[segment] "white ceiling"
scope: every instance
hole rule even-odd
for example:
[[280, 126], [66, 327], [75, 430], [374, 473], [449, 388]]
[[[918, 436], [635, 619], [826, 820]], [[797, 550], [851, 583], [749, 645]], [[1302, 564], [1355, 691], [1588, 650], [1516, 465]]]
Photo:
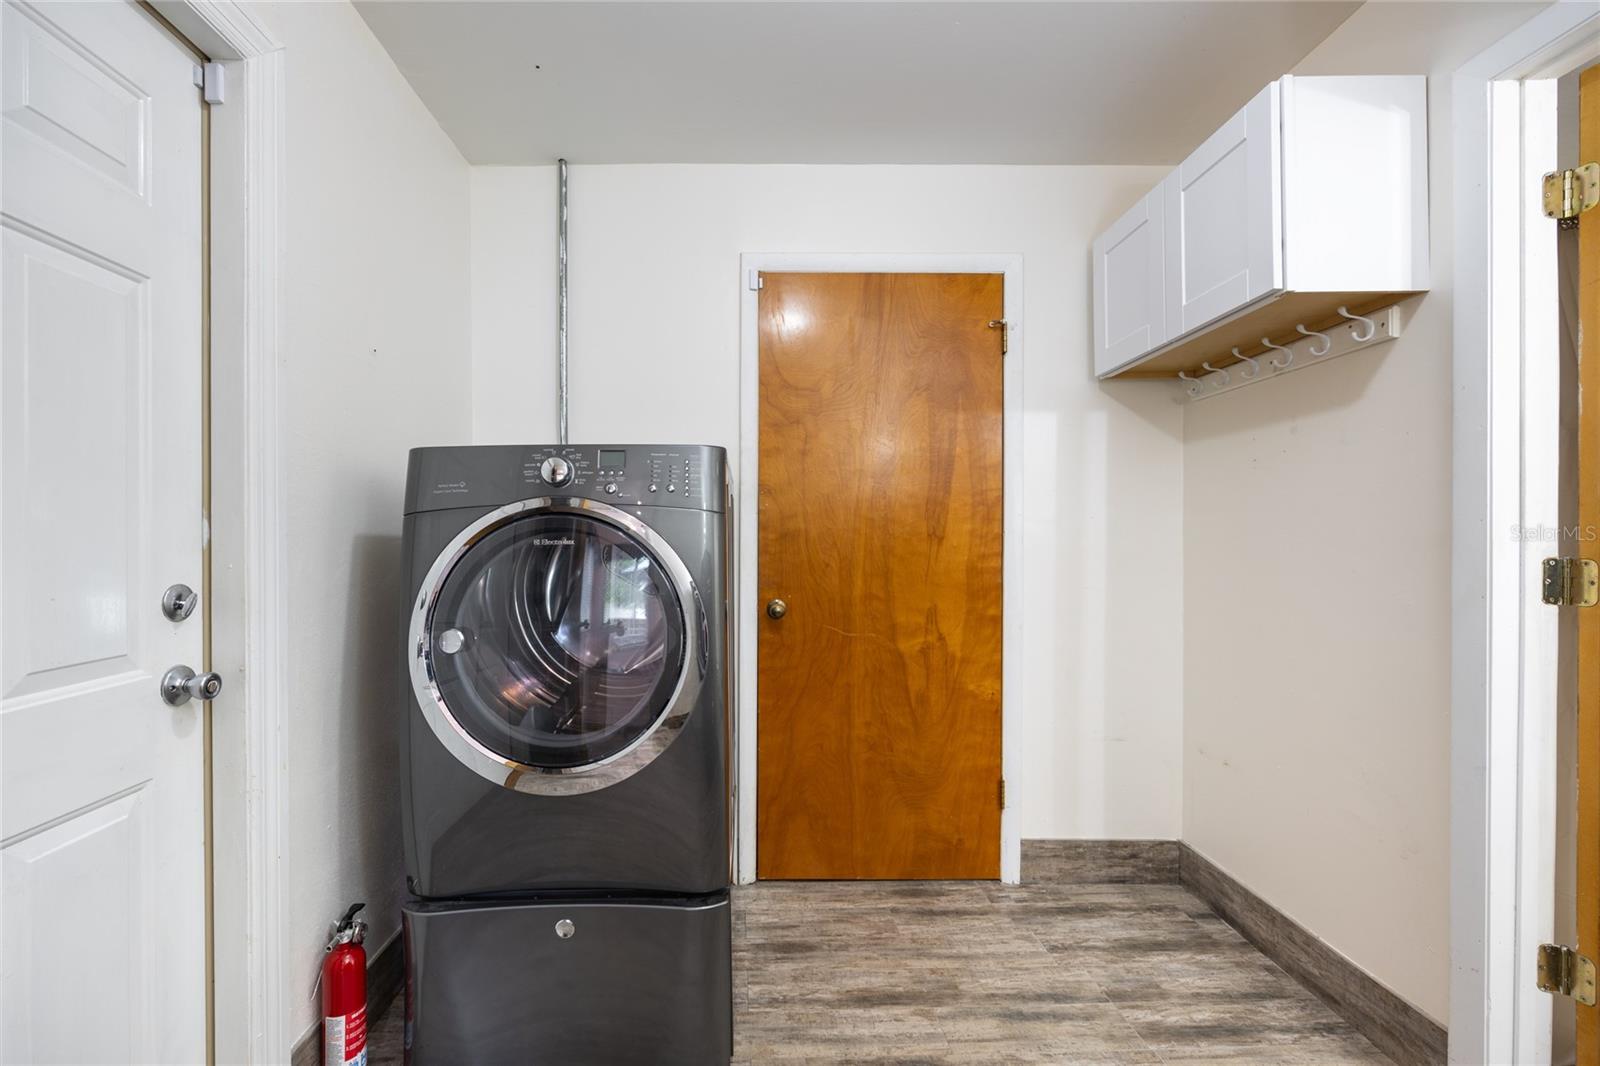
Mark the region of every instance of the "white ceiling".
[[576, 163], [631, 162], [1147, 164], [1174, 163], [1268, 81], [1285, 72], [1361, 5], [1315, 0], [1228, 2], [747, 2], [478, 2], [474, 0], [357, 0], [358, 10], [468, 161], [478, 164], [536, 164], [564, 155]]

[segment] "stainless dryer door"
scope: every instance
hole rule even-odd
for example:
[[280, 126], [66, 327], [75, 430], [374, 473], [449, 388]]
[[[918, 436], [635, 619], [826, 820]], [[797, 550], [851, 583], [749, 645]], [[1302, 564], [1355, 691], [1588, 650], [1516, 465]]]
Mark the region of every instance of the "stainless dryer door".
[[507, 505], [473, 523], [449, 544], [432, 566], [415, 603], [410, 630], [411, 677], [421, 711], [440, 740], [464, 765], [501, 786], [528, 793], [566, 795], [604, 788], [640, 771], [667, 748], [685, 722], [698, 688], [699, 625], [690, 620], [697, 598], [686, 567], [658, 535], [626, 512], [591, 500], [542, 498]]

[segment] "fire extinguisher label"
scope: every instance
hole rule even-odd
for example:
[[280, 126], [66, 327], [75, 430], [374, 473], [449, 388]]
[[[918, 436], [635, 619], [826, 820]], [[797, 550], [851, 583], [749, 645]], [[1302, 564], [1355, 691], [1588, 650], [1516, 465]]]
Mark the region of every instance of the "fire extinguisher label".
[[364, 1006], [348, 1015], [324, 1017], [324, 1066], [367, 1066], [366, 1033], [366, 1013]]

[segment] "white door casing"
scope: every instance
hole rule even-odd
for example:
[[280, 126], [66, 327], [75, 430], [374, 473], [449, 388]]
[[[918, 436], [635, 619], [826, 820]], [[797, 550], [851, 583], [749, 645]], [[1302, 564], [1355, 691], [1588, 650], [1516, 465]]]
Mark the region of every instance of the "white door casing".
[[1178, 337], [1283, 287], [1281, 108], [1280, 86], [1276, 81], [1262, 90], [1164, 179], [1165, 203], [1167, 337]]
[[1590, 0], [1563, 0], [1549, 5], [1457, 69], [1451, 81], [1454, 263], [1452, 399], [1451, 934], [1449, 1061], [1453, 1064], [1550, 1062], [1552, 1000], [1530, 981], [1536, 946], [1553, 932], [1555, 799], [1547, 781], [1554, 758], [1550, 694], [1556, 690], [1557, 650], [1548, 608], [1539, 602], [1539, 559], [1556, 545], [1516, 536], [1516, 531], [1561, 525], [1553, 427], [1560, 407], [1559, 372], [1550, 364], [1556, 320], [1554, 224], [1540, 210], [1539, 170], [1550, 165], [1555, 120], [1547, 82], [1600, 60], [1600, 9]]
[[204, 605], [183, 622], [169, 622], [159, 609], [163, 589], [178, 581], [202, 589], [201, 433], [203, 108], [190, 54], [144, 11], [132, 4], [4, 5], [3, 101], [0, 105], [0, 357], [0, 872], [0, 1061], [193, 1062], [205, 1059], [204, 738], [202, 703], [169, 708], [158, 692], [160, 677], [174, 664], [202, 668]]

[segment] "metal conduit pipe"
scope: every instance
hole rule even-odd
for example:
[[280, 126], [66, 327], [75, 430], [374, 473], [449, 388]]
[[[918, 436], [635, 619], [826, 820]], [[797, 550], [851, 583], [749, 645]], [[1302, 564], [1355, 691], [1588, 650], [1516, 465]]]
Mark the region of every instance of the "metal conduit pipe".
[[568, 349], [568, 166], [566, 159], [558, 159], [558, 366], [559, 442], [563, 445], [569, 444]]

